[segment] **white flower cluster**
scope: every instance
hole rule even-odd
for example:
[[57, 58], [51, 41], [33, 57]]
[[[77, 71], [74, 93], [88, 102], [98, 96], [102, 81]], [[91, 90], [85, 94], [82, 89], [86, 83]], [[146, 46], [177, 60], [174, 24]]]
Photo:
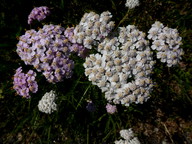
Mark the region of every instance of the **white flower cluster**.
[[139, 2], [139, 0], [127, 0], [125, 4], [125, 6], [129, 8], [130, 9], [136, 8], [135, 7], [140, 5]]
[[74, 35], [68, 39], [72, 39], [72, 42], [75, 43], [83, 44], [85, 48], [91, 49], [93, 44], [96, 44], [98, 40], [99, 41], [105, 38], [111, 31], [114, 27], [115, 25], [113, 21], [109, 21], [112, 17], [111, 13], [107, 11], [102, 13], [101, 14], [100, 16], [94, 12], [86, 13], [85, 13], [80, 22], [75, 28], [74, 31]]
[[51, 114], [52, 112], [57, 110], [57, 104], [55, 103], [56, 95], [54, 91], [52, 90], [49, 92], [45, 93], [45, 94], [39, 102], [38, 107], [39, 111], [43, 112], [47, 114]]
[[174, 65], [178, 64], [180, 60], [182, 55], [184, 54], [183, 49], [180, 48], [182, 38], [180, 37], [177, 29], [174, 29], [166, 27], [160, 22], [158, 21], [156, 21], [148, 32], [148, 39], [152, 39], [153, 41], [151, 48], [157, 51], [157, 58], [160, 59], [161, 62], [166, 63], [168, 67], [174, 66]]
[[134, 134], [131, 128], [127, 130], [122, 130], [121, 129], [120, 134], [123, 139], [118, 140], [117, 142], [117, 140], [113, 143], [118, 144], [140, 144], [140, 142], [137, 137], [134, 137]]
[[111, 39], [106, 38], [103, 42], [98, 45], [98, 51], [102, 54], [96, 53], [98, 54], [92, 54], [88, 57], [86, 59], [85, 63], [83, 64], [85, 69], [85, 75], [88, 76], [89, 81], [92, 81], [92, 84], [97, 85], [105, 94], [105, 98], [110, 102], [117, 104], [122, 104], [129, 107], [129, 104], [134, 102], [137, 103], [141, 103], [141, 104], [149, 98], [149, 94], [152, 89], [153, 85], [150, 76], [152, 72], [154, 63], [155, 63], [152, 58], [152, 54], [148, 45], [148, 41], [145, 40], [145, 34], [137, 29], [134, 25], [129, 25], [126, 27], [121, 27], [120, 29], [119, 36]]

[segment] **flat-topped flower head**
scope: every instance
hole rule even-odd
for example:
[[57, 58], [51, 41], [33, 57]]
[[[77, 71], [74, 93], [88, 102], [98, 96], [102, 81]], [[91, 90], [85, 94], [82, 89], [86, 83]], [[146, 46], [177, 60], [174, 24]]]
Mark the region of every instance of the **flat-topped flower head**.
[[86, 57], [85, 63], [83, 65], [85, 69], [85, 74], [92, 83], [93, 84], [98, 86], [101, 90], [101, 91], [105, 93], [105, 98], [110, 102], [117, 104], [122, 104], [128, 106], [132, 103], [139, 103], [141, 104], [146, 101], [149, 97], [149, 93], [152, 89], [152, 83], [150, 78], [153, 68], [154, 63], [151, 50], [150, 52], [149, 44], [147, 40], [145, 40], [145, 34], [137, 29], [134, 25], [128, 25], [127, 27], [123, 27], [119, 29], [119, 36], [111, 38], [112, 39], [107, 38], [102, 41], [98, 46], [97, 51], [101, 53], [93, 54], [89, 55], [89, 57]]
[[82, 18], [80, 22], [74, 29], [75, 30], [67, 30], [71, 33], [67, 35], [69, 39], [72, 43], [76, 43], [83, 44], [84, 47], [88, 49], [92, 49], [92, 46], [97, 44], [99, 40], [100, 41], [103, 40], [111, 31], [114, 27], [115, 25], [113, 21], [109, 21], [112, 17], [111, 13], [107, 11], [104, 12], [99, 15], [94, 12], [86, 13], [85, 13]]
[[117, 108], [116, 105], [112, 105], [108, 103], [107, 102], [106, 109], [109, 114], [113, 114], [117, 112]]
[[36, 80], [35, 82], [36, 74], [33, 70], [30, 70], [26, 73], [28, 74], [22, 73], [22, 67], [19, 67], [16, 71], [15, 76], [14, 74], [13, 88], [16, 90], [17, 94], [21, 96], [26, 98], [30, 98], [31, 96], [30, 97], [30, 92], [32, 93], [36, 93], [38, 90], [38, 86]]
[[28, 17], [28, 24], [33, 24], [31, 23], [35, 20], [41, 21], [45, 19], [49, 14], [50, 16], [50, 9], [46, 6], [43, 6], [39, 7], [35, 7], [31, 12]]
[[57, 110], [57, 104], [55, 102], [57, 96], [55, 92], [56, 91], [51, 90], [50, 92], [45, 93], [43, 97], [41, 99], [38, 104], [38, 107], [39, 111], [40, 111], [47, 114], [51, 114], [53, 112]]
[[70, 33], [72, 29], [67, 30], [67, 31], [62, 27], [58, 25], [54, 25], [50, 24], [51, 25], [44, 25], [42, 29], [37, 30], [39, 31], [32, 30], [34, 29], [26, 31], [25, 35], [22, 35], [19, 39], [19, 41], [17, 45], [17, 50], [16, 50], [18, 54], [25, 63], [27, 65], [33, 65], [39, 72], [43, 72], [43, 74], [49, 82], [54, 83], [62, 81], [65, 78], [71, 78], [73, 71], [72, 71], [74, 67], [74, 61], [69, 58], [72, 53], [76, 53], [79, 56], [83, 58], [86, 56], [86, 50], [82, 45], [75, 43], [71, 43], [67, 37], [68, 36], [70, 36]]
[[135, 7], [140, 5], [139, 0], [126, 0], [125, 6], [129, 8], [130, 9], [136, 8]]
[[120, 136], [124, 139], [117, 140], [113, 143], [117, 144], [140, 144], [140, 142], [137, 137], [135, 137], [133, 132], [131, 128], [129, 129], [124, 129], [120, 131]]
[[124, 129], [120, 131], [120, 136], [126, 140], [129, 140], [133, 138], [134, 136], [134, 134], [131, 128], [129, 129]]
[[161, 62], [166, 63], [168, 67], [171, 67], [176, 65], [180, 62], [181, 58], [181, 57], [184, 53], [182, 48], [180, 48], [182, 38], [180, 37], [177, 29], [174, 29], [166, 27], [160, 22], [158, 21], [156, 21], [148, 32], [148, 38], [154, 41], [152, 43], [151, 49], [156, 50], [156, 55], [158, 60], [159, 58]]

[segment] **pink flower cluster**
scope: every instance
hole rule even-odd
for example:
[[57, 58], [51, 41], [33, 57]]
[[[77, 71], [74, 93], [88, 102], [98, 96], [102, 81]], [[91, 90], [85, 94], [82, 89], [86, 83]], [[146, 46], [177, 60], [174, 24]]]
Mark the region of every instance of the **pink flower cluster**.
[[113, 114], [117, 112], [117, 108], [116, 105], [112, 105], [108, 103], [107, 102], [106, 109], [109, 114]]
[[51, 25], [44, 25], [43, 28], [38, 31], [33, 30], [33, 29], [26, 31], [25, 35], [20, 36], [19, 41], [17, 45], [17, 50], [16, 50], [18, 54], [25, 63], [27, 65], [33, 65], [39, 72], [43, 72], [43, 74], [50, 83], [54, 83], [59, 82], [63, 80], [63, 78], [71, 78], [72, 74], [72, 70], [74, 67], [74, 61], [70, 59], [71, 52], [72, 53], [78, 53], [79, 57], [83, 57], [85, 49], [82, 45], [78, 44], [73, 44], [69, 41], [65, 35], [68, 32], [65, 32], [65, 28], [62, 27], [58, 25], [54, 25], [50, 24]]
[[28, 17], [28, 24], [31, 24], [33, 21], [34, 20], [42, 21], [43, 20], [50, 14], [50, 11], [48, 7], [46, 6], [43, 6], [39, 7], [35, 7], [31, 12]]
[[36, 73], [32, 70], [30, 70], [26, 73], [28, 74], [22, 73], [22, 67], [19, 67], [16, 71], [15, 76], [14, 74], [13, 88], [16, 90], [17, 94], [26, 98], [30, 98], [31, 97], [29, 93], [29, 92], [36, 93], [38, 89], [38, 86], [36, 80], [35, 82]]

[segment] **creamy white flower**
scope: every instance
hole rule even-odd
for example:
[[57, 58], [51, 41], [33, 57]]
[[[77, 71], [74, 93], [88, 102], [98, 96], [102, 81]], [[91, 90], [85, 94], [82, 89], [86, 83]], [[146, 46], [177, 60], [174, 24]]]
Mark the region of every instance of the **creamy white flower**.
[[[153, 40], [152, 46], [150, 47], [154, 50], [157, 50], [157, 53], [156, 53], [158, 60], [159, 58], [161, 62], [166, 63], [168, 67], [174, 66], [174, 65], [178, 64], [180, 60], [182, 55], [184, 54], [182, 49], [180, 47], [182, 38], [180, 37], [177, 29], [167, 28], [169, 27], [164, 27], [164, 26], [161, 22], [157, 21], [152, 25], [152, 27], [148, 33], [149, 33], [148, 38]], [[155, 30], [155, 35], [153, 35], [153, 33]]]
[[152, 27], [154, 27], [158, 29], [158, 32], [161, 32], [164, 27], [164, 26], [161, 22], [157, 21], [153, 24], [152, 23]]
[[38, 107], [39, 111], [49, 114], [53, 113], [52, 112], [57, 110], [57, 104], [55, 103], [56, 95], [54, 91], [52, 90], [49, 92], [45, 93], [45, 94], [39, 102]]
[[81, 32], [77, 34], [77, 41], [76, 39], [77, 43], [83, 43], [83, 39], [85, 38], [85, 33], [83, 32]]
[[156, 40], [151, 44], [154, 44], [150, 47], [154, 50], [158, 49], [157, 50], [160, 48], [158, 47], [160, 47], [164, 45], [164, 41], [160, 40]]
[[125, 144], [125, 141], [121, 139], [119, 140], [117, 140], [113, 143], [118, 144]]
[[140, 142], [138, 138], [136, 137], [135, 137], [129, 141], [128, 144], [140, 144]]
[[133, 132], [131, 128], [127, 130], [127, 129], [122, 130], [121, 129], [120, 134], [123, 139], [117, 140], [113, 143], [118, 144], [140, 144], [140, 142], [137, 137], [135, 137]]
[[[152, 87], [148, 88], [149, 84], [144, 80], [150, 77], [154, 64], [152, 56], [152, 52], [150, 51], [149, 44], [147, 40], [145, 40], [145, 34], [137, 29], [134, 25], [129, 25], [126, 27], [121, 27], [119, 33], [119, 37], [108, 38], [104, 39], [98, 46], [98, 50], [101, 54], [92, 54], [88, 57], [83, 65], [85, 68], [85, 74], [88, 78], [93, 84], [98, 86], [105, 94], [105, 98], [110, 102], [117, 104], [122, 104], [128, 107], [132, 103], [142, 103], [148, 99], [147, 95], [150, 95], [145, 91], [151, 91]], [[142, 90], [140, 89], [142, 86]]]
[[113, 21], [109, 21], [112, 17], [111, 13], [107, 11], [102, 13], [101, 14], [101, 15], [96, 14], [95, 12], [85, 13], [80, 22], [75, 28], [74, 31], [74, 36], [71, 38], [74, 38], [70, 41], [75, 42], [85, 45], [83, 46], [89, 49], [92, 49], [92, 46], [97, 44], [97, 41], [100, 41], [106, 37], [111, 31], [114, 27], [115, 25]]
[[129, 129], [124, 129], [120, 131], [120, 136], [126, 140], [129, 140], [134, 137], [134, 134], [131, 128]]
[[110, 30], [114, 28], [115, 26], [115, 22], [114, 21], [110, 21], [106, 26], [108, 30]]

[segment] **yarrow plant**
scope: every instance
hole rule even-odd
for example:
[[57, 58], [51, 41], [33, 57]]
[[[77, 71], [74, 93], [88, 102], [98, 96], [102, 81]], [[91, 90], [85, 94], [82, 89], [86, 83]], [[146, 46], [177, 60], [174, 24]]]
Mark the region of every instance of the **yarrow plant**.
[[102, 54], [96, 53], [98, 54], [92, 54], [88, 57], [86, 59], [85, 63], [83, 64], [85, 69], [85, 74], [92, 83], [92, 84], [96, 85], [105, 93], [105, 97], [107, 101], [112, 102], [116, 104], [122, 104], [128, 106], [132, 103], [142, 103], [147, 100], [152, 89], [153, 85], [152, 81], [150, 77], [153, 69], [154, 62], [152, 57], [152, 53], [149, 47], [149, 44], [147, 40], [145, 40], [145, 33], [140, 31], [133, 25], [129, 25], [126, 27], [121, 27], [119, 32], [119, 36], [111, 39], [107, 38], [102, 42], [98, 45], [98, 51]]
[[55, 92], [56, 91], [51, 90], [51, 91], [44, 94], [44, 95], [39, 102], [38, 107], [39, 111], [43, 112], [47, 114], [51, 114], [53, 112], [57, 110], [57, 104], [55, 102], [57, 96]]
[[177, 29], [174, 29], [166, 27], [160, 22], [158, 21], [156, 21], [148, 32], [148, 38], [152, 40], [152, 45], [151, 47], [152, 49], [157, 51], [156, 55], [158, 59], [160, 59], [161, 62], [166, 63], [168, 67], [171, 67], [176, 65], [180, 62], [181, 58], [182, 55], [184, 54], [183, 49], [180, 48], [182, 38], [180, 37]]
[[133, 132], [131, 128], [129, 129], [124, 129], [120, 131], [120, 136], [124, 139], [117, 140], [113, 143], [117, 144], [140, 144], [140, 142], [137, 137], [135, 137]]
[[[85, 13], [80, 22], [77, 26], [66, 29], [58, 25], [44, 25], [43, 28], [37, 31], [33, 29], [26, 31], [25, 35], [20, 36], [17, 46], [17, 52], [26, 65], [33, 65], [37, 71], [42, 72], [48, 81], [52, 83], [60, 82], [65, 78], [71, 78], [74, 66], [74, 61], [70, 59], [71, 53], [75, 53], [79, 56], [84, 58], [86, 57], [85, 63], [83, 65], [85, 69], [85, 74], [92, 83], [93, 85], [97, 85], [105, 94], [105, 98], [109, 103], [120, 104], [128, 106], [132, 103], [141, 104], [145, 101], [147, 101], [153, 88], [153, 83], [150, 77], [155, 63], [153, 59], [152, 51], [150, 49], [149, 41], [146, 40], [144, 32], [138, 30], [136, 26], [132, 25], [128, 25], [127, 27], [119, 27], [118, 35], [111, 34], [115, 25], [113, 21], [111, 21], [112, 15], [110, 12], [106, 11], [99, 15], [94, 12]], [[177, 30], [164, 27], [162, 23], [156, 22], [149, 31], [148, 38], [153, 40], [152, 50], [157, 50], [157, 58], [160, 58], [162, 62], [167, 62], [169, 67], [179, 62], [180, 57], [183, 53], [182, 49], [178, 49], [181, 42], [181, 37], [179, 37]], [[139, 5], [139, 1], [127, 0], [126, 5], [129, 9], [131, 9]], [[86, 53], [88, 49], [92, 49], [93, 45], [99, 53], [89, 55], [87, 58]]]
[[31, 12], [28, 17], [28, 24], [33, 24], [31, 23], [35, 20], [41, 21], [45, 19], [49, 14], [50, 16], [50, 9], [46, 6], [43, 6], [39, 7], [35, 7]]
[[113, 21], [109, 21], [112, 17], [111, 13], [107, 11], [102, 13], [101, 14], [101, 15], [96, 14], [95, 12], [85, 13], [80, 22], [75, 28], [69, 28], [68, 31], [71, 32], [68, 36], [68, 38], [72, 43], [76, 43], [83, 44], [84, 47], [88, 49], [91, 49], [93, 45], [96, 45], [107, 36], [111, 32], [115, 25]]
[[[112, 114], [117, 113], [117, 103], [128, 107], [131, 103], [142, 104], [150, 98], [150, 94], [153, 89], [154, 84], [151, 77], [155, 63], [156, 62], [153, 57], [153, 53], [156, 51], [157, 59], [159, 59], [169, 67], [173, 66], [179, 63], [183, 54], [183, 50], [180, 47], [182, 38], [179, 35], [177, 30], [166, 27], [158, 21], [154, 23], [149, 31], [147, 37], [149, 40], [146, 39], [146, 34], [138, 29], [135, 25], [128, 25], [125, 27], [118, 27], [127, 17], [129, 10], [134, 8], [140, 5], [139, 0], [126, 0], [125, 6], [128, 7], [128, 11], [117, 27], [118, 31], [113, 30], [115, 26], [115, 22], [111, 21], [112, 15], [108, 10], [99, 15], [94, 12], [85, 13], [81, 19], [80, 23], [74, 27], [65, 28], [60, 25], [47, 24], [38, 30], [32, 29], [26, 31], [24, 35], [20, 36], [16, 52], [24, 62], [27, 65], [32, 65], [38, 72], [42, 72], [48, 82], [55, 84], [56, 83], [72, 77], [75, 62], [72, 58], [73, 54], [76, 54], [80, 57], [85, 59], [83, 66], [85, 70], [85, 75], [92, 84], [98, 86], [104, 94], [107, 102], [106, 109], [107, 113]], [[22, 73], [22, 69], [21, 67], [16, 70], [16, 74], [14, 76], [14, 88], [18, 94], [26, 98], [31, 98], [29, 92], [36, 93], [38, 89], [37, 81], [35, 81], [36, 73], [31, 70], [26, 74]], [[57, 98], [56, 91], [52, 90], [44, 94], [38, 104], [38, 110], [49, 115], [59, 108], [55, 102]], [[50, 13], [49, 7], [43, 6], [41, 7], [33, 8], [28, 18], [28, 24], [31, 24], [35, 20], [41, 21], [47, 17]], [[120, 130], [120, 134], [123, 139], [115, 141], [115, 144], [140, 144], [138, 138], [134, 136], [132, 129]], [[87, 111], [92, 112], [96, 111], [96, 105], [91, 101], [86, 101], [88, 102], [86, 107]], [[92, 48], [98, 52], [88, 55], [87, 57], [87, 51], [91, 51]], [[84, 94], [80, 101], [84, 98]], [[152, 45], [149, 44], [152, 40]]]
[[25, 35], [22, 35], [19, 39], [19, 41], [17, 45], [17, 52], [18, 54], [25, 63], [27, 65], [33, 65], [36, 69], [37, 71], [42, 72], [43, 72], [43, 74], [49, 82], [54, 83], [62, 81], [65, 78], [71, 78], [72, 74], [72, 70], [74, 67], [74, 61], [70, 59], [71, 52], [72, 53], [82, 53], [78, 56], [83, 56], [85, 49], [82, 45], [70, 43], [64, 34], [66, 30], [62, 27], [58, 25], [54, 25], [50, 24], [52, 25], [44, 25], [43, 28], [38, 31], [33, 30], [33, 29], [26, 31]]
[[139, 0], [126, 0], [125, 6], [129, 8], [130, 9], [136, 8], [135, 7], [140, 5]]
[[106, 109], [109, 114], [113, 114], [117, 112], [117, 108], [116, 105], [112, 105], [108, 103], [107, 102]]
[[26, 74], [22, 72], [22, 67], [19, 67], [16, 71], [15, 76], [14, 74], [13, 88], [16, 90], [17, 94], [21, 96], [26, 98], [30, 98], [31, 96], [30, 97], [30, 92], [35, 93], [38, 91], [38, 86], [36, 80], [35, 82], [36, 74], [33, 70], [29, 70]]

